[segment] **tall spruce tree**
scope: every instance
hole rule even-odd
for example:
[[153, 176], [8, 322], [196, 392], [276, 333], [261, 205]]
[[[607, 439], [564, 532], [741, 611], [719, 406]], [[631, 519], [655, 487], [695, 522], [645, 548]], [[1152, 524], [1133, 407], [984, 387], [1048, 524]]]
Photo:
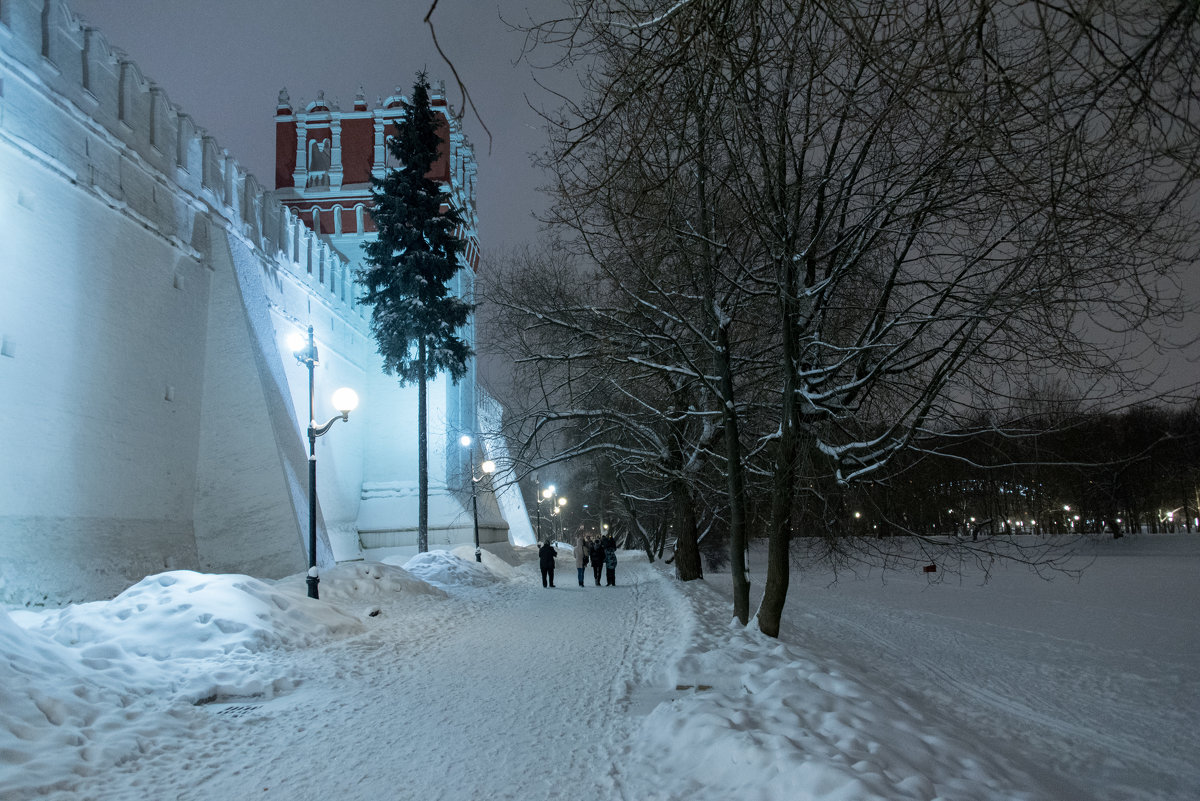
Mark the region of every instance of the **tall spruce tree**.
[[372, 306], [371, 326], [386, 374], [398, 376], [401, 385], [418, 385], [418, 462], [419, 482], [418, 551], [428, 551], [428, 478], [427, 381], [447, 371], [455, 382], [464, 377], [472, 349], [458, 334], [474, 308], [452, 293], [448, 285], [461, 265], [457, 257], [465, 244], [454, 233], [462, 221], [461, 212], [451, 204], [451, 196], [429, 175], [443, 143], [439, 132], [444, 122], [431, 107], [427, 74], [420, 72], [414, 85], [412, 100], [404, 104], [406, 114], [387, 146], [399, 165], [380, 179], [373, 179], [371, 214], [379, 237], [364, 244], [366, 268], [357, 271], [357, 280], [367, 291], [357, 302]]

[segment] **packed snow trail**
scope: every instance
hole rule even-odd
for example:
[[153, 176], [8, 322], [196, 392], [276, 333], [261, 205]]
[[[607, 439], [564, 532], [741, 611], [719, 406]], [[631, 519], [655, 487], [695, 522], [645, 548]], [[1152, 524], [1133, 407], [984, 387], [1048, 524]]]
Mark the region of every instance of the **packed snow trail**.
[[[639, 719], [625, 714], [635, 688], [658, 680], [688, 631], [687, 608], [667, 579], [634, 554], [623, 554], [615, 587], [595, 587], [588, 569], [586, 587], [578, 587], [572, 561], [561, 551], [555, 589], [542, 589], [535, 564], [520, 566], [513, 580], [482, 587], [447, 587], [451, 598], [413, 597], [410, 607], [389, 606], [370, 624], [368, 633], [313, 649], [264, 653], [297, 682], [296, 690], [272, 700], [212, 704], [211, 722], [180, 750], [138, 759], [93, 779], [84, 797], [102, 801], [158, 799], [417, 799], [552, 799], [579, 796], [625, 798], [615, 761]], [[608, 752], [588, 752], [597, 741], [608, 744]]]
[[680, 583], [636, 553], [623, 553], [616, 588], [577, 587], [569, 553], [563, 548], [556, 590], [541, 589], [532, 549], [499, 548], [477, 565], [469, 548], [426, 553], [400, 566], [375, 562], [344, 563], [322, 573], [321, 601], [307, 599], [302, 575], [273, 582], [240, 575], [171, 571], [146, 577], [111, 600], [38, 611], [0, 610], [0, 796], [6, 801], [129, 801], [147, 799], [329, 799], [355, 801], [594, 798], [645, 801], [997, 801], [1194, 801], [1197, 700], [1200, 538], [1127, 539], [1101, 548], [1083, 583], [1049, 583], [1012, 571], [983, 585], [934, 583], [900, 573], [888, 581], [796, 582], [783, 638], [772, 639], [730, 620], [728, 573]]

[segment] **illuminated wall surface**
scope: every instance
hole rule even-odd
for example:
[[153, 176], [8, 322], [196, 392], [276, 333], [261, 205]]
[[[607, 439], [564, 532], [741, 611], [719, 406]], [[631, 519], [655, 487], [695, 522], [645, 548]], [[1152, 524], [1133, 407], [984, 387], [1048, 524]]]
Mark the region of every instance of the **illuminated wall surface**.
[[[414, 549], [416, 519], [415, 391], [382, 374], [364, 308], [354, 304], [353, 263], [283, 206], [137, 68], [56, 0], [0, 0], [0, 420], [0, 598], [11, 603], [52, 604], [110, 596], [147, 574], [182, 568], [277, 577], [303, 570], [307, 562], [307, 373], [286, 346], [289, 335], [314, 325], [320, 360], [315, 376], [317, 421], [334, 416], [328, 396], [339, 386], [352, 386], [362, 398], [358, 409], [318, 441], [319, 563]], [[476, 427], [473, 375], [456, 387], [441, 379], [430, 387], [430, 546], [472, 541], [468, 459], [456, 440]], [[489, 494], [480, 502], [482, 541], [505, 540], [506, 526]], [[464, 269], [460, 292], [470, 293], [471, 274]]]

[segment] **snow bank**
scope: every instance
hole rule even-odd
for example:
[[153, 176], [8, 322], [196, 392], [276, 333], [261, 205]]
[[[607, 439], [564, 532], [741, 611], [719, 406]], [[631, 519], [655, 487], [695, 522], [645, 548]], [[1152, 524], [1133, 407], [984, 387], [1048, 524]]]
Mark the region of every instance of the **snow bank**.
[[[345, 605], [383, 600], [399, 594], [410, 594], [446, 597], [446, 593], [399, 566], [377, 562], [352, 562], [321, 569], [319, 590], [320, 600], [337, 602]], [[304, 574], [280, 580], [278, 584], [307, 597], [307, 586]]]
[[296, 680], [273, 660], [260, 658], [268, 651], [304, 648], [364, 631], [365, 624], [336, 603], [374, 600], [399, 594], [446, 595], [400, 568], [374, 564], [350, 564], [325, 571], [320, 586], [322, 601], [308, 599], [303, 574], [273, 583], [242, 575], [214, 575], [178, 570], [148, 577], [111, 600], [74, 605], [55, 611], [0, 610], [0, 798], [13, 799], [41, 796], [47, 791], [74, 786], [79, 778], [163, 748], [188, 734], [196, 704], [239, 698], [270, 698], [294, 688]]
[[140, 657], [152, 660], [198, 659], [240, 651], [256, 652], [269, 648], [306, 646], [329, 636], [355, 633], [362, 624], [334, 607], [324, 605], [246, 575], [214, 575], [188, 571], [173, 571], [148, 577], [110, 601], [79, 604], [43, 614], [39, 629], [58, 643], [76, 647], [88, 666], [99, 670], [125, 657]]
[[[482, 548], [485, 564], [489, 564], [487, 556], [492, 555], [513, 567], [536, 561], [537, 557], [537, 545], [514, 545], [507, 543], [490, 543]], [[461, 546], [453, 552], [461, 555], [467, 549]], [[473, 549], [469, 549], [471, 553], [473, 559]]]
[[[631, 749], [634, 753], [652, 755], [653, 763], [634, 773], [648, 785], [638, 788], [638, 797], [652, 799], [696, 798], [711, 799], [737, 798], [752, 801], [912, 801], [944, 798], [959, 801], [1030, 801], [1046, 797], [1029, 789], [1035, 782], [995, 757], [969, 733], [873, 687], [867, 678], [848, 674], [791, 645], [766, 637], [753, 626], [744, 627], [732, 622], [725, 637], [705, 633], [675, 665], [673, 698], [657, 706], [646, 718]], [[728, 613], [728, 604], [707, 587], [685, 585], [684, 590], [709, 620]]]
[[[405, 562], [403, 570], [433, 585], [443, 587], [485, 587], [500, 581], [512, 580], [516, 573], [516, 568], [507, 561], [485, 549], [481, 550], [481, 562], [475, 561], [474, 546], [460, 546], [450, 550], [434, 550], [412, 557]], [[385, 559], [384, 564], [391, 564], [390, 559]], [[398, 556], [389, 558], [398, 561]]]

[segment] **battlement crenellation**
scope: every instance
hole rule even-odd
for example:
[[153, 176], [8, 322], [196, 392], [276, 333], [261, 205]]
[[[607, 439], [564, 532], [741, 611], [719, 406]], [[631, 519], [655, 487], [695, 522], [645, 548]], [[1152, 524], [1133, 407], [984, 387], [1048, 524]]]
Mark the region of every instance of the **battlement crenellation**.
[[348, 316], [361, 323], [366, 311], [355, 304], [349, 265], [323, 237], [314, 233], [185, 112], [127, 56], [71, 10], [63, 0], [0, 0], [0, 136], [25, 150], [35, 149], [43, 162], [174, 243], [194, 242], [197, 213], [202, 213], [235, 232]]

